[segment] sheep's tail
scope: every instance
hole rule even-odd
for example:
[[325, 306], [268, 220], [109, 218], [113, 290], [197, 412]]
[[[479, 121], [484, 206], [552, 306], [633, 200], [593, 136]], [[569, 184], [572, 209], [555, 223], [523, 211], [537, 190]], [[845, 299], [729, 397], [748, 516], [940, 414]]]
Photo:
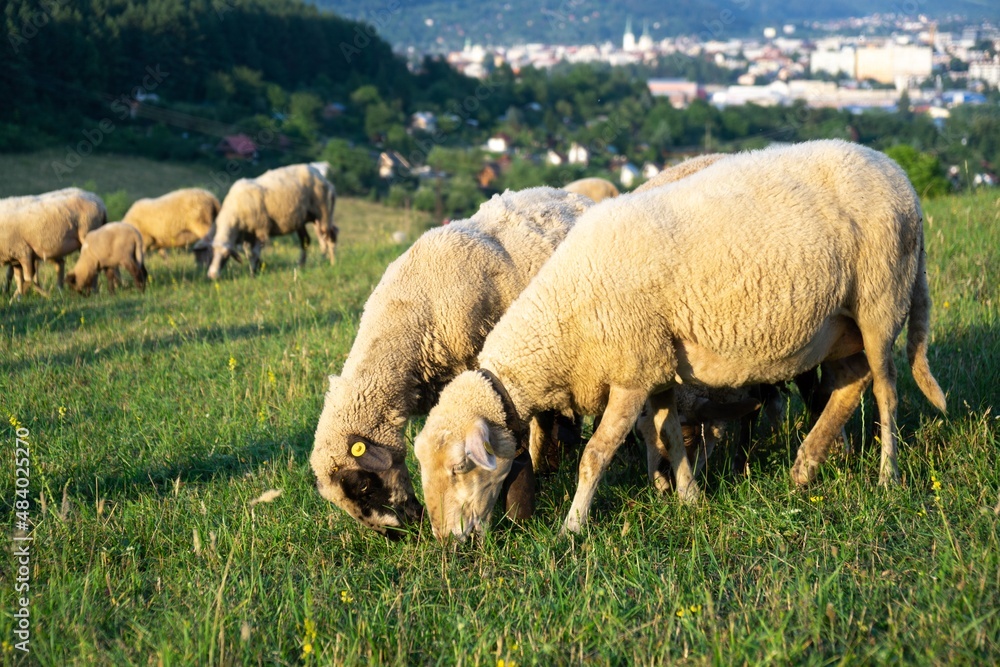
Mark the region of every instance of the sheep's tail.
[[927, 355], [928, 347], [930, 312], [931, 303], [926, 274], [926, 263], [925, 252], [921, 240], [916, 277], [912, 288], [907, 337], [907, 355], [913, 376], [920, 390], [935, 407], [943, 413], [947, 411], [945, 395], [931, 372]]

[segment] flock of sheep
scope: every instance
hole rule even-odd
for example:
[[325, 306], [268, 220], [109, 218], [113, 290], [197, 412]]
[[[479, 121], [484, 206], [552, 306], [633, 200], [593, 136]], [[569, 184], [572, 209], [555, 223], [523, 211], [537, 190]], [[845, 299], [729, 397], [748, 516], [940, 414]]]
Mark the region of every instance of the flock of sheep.
[[[139, 199], [129, 209], [121, 222], [107, 223], [106, 206], [97, 195], [74, 187], [34, 196], [12, 197], [0, 200], [0, 265], [7, 265], [6, 292], [13, 276], [17, 283], [16, 298], [33, 289], [45, 295], [36, 278], [39, 260], [57, 264], [59, 288], [65, 283], [83, 294], [96, 289], [99, 273], [105, 272], [110, 292], [120, 282], [119, 267], [128, 271], [141, 291], [148, 280], [143, 255], [153, 249], [192, 248], [199, 263], [208, 266], [208, 276], [214, 280], [230, 256], [240, 261], [240, 244], [249, 255], [251, 272], [258, 270], [261, 250], [271, 237], [296, 232], [301, 244], [300, 265], [304, 263], [309, 237], [305, 225], [313, 222], [322, 253], [333, 263], [338, 230], [333, 221], [336, 194], [333, 184], [326, 178], [328, 163], [298, 164], [271, 170], [256, 178], [236, 180], [221, 205], [213, 193], [197, 188], [180, 189], [154, 199]], [[64, 277], [65, 257], [79, 250], [81, 254], [72, 271]]]
[[535, 471], [550, 468], [552, 450], [578, 434], [579, 415], [595, 416], [595, 431], [581, 454], [577, 491], [563, 525], [564, 532], [581, 532], [602, 474], [634, 425], [646, 443], [649, 479], [660, 490], [674, 489], [683, 502], [700, 497], [696, 475], [729, 420], [747, 420], [791, 380], [797, 383], [814, 420], [790, 471], [797, 486], [810, 483], [871, 382], [878, 407], [881, 440], [880, 484], [898, 482], [894, 342], [908, 319], [907, 356], [917, 387], [942, 412], [946, 398], [930, 371], [927, 357], [930, 309], [919, 199], [903, 171], [883, 153], [841, 141], [818, 141], [739, 154], [701, 156], [664, 172], [634, 192], [616, 197], [595, 181], [561, 189], [543, 187], [493, 196], [472, 218], [427, 232], [390, 265], [366, 305], [342, 375], [331, 377], [310, 460], [320, 494], [369, 527], [395, 538], [424, 515], [405, 464], [404, 424], [412, 414], [429, 414], [414, 442], [427, 514], [436, 538], [463, 538], [485, 529], [501, 496], [508, 514], [522, 517], [532, 510]]
[[[634, 425], [646, 444], [649, 480], [661, 491], [673, 489], [685, 503], [699, 498], [697, 475], [730, 421], [738, 421], [744, 446], [757, 411], [777, 412], [779, 393], [790, 380], [797, 384], [814, 419], [790, 472], [796, 485], [809, 484], [872, 382], [881, 426], [880, 483], [898, 482], [894, 342], [908, 319], [907, 356], [917, 387], [942, 412], [946, 399], [928, 367], [929, 299], [919, 199], [902, 170], [884, 154], [843, 141], [816, 141], [740, 154], [702, 156], [668, 169], [625, 196], [603, 179], [584, 179], [558, 189], [541, 187], [496, 195], [468, 219], [428, 231], [388, 267], [364, 308], [357, 335], [340, 376], [331, 376], [310, 459], [320, 494], [372, 529], [396, 538], [424, 516], [406, 466], [404, 427], [411, 415], [429, 415], [414, 443], [428, 516], [436, 538], [462, 538], [485, 529], [501, 496], [506, 514], [522, 519], [533, 512], [535, 473], [558, 466], [560, 448], [579, 440], [581, 416], [595, 416], [595, 432], [583, 449], [576, 492], [562, 530], [582, 531], [600, 478]], [[100, 197], [76, 188], [0, 201], [0, 261], [17, 280], [17, 296], [36, 289], [38, 260], [56, 262], [62, 286], [65, 257], [79, 249], [81, 255], [65, 281], [79, 291], [91, 291], [103, 270], [112, 291], [123, 266], [141, 290], [146, 283], [145, 251], [189, 246], [214, 280], [229, 257], [240, 260], [242, 244], [254, 272], [270, 236], [297, 233], [303, 264], [312, 222], [323, 254], [333, 263], [338, 229], [333, 223], [335, 192], [324, 163], [295, 164], [235, 182], [222, 203], [206, 190], [186, 189], [134, 203], [121, 222], [109, 223]]]

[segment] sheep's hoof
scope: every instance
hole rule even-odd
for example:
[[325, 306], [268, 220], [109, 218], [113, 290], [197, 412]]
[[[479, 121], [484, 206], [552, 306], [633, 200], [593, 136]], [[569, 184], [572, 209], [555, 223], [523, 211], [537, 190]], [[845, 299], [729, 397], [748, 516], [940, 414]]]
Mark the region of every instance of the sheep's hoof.
[[678, 497], [683, 504], [690, 505], [696, 504], [700, 497], [700, 491], [697, 484], [693, 479], [688, 484], [678, 488]]
[[659, 471], [656, 471], [653, 475], [651, 481], [655, 489], [662, 494], [669, 494], [673, 488], [673, 481], [671, 476], [666, 475]]
[[899, 471], [895, 466], [887, 466], [880, 471], [879, 486], [886, 487], [898, 486], [901, 482]]
[[815, 477], [818, 468], [818, 464], [811, 462], [806, 462], [802, 459], [797, 459], [791, 470], [791, 476], [794, 484], [800, 488], [809, 485]]
[[560, 537], [563, 537], [569, 535], [578, 535], [582, 532], [583, 524], [579, 519], [575, 518], [567, 517], [559, 533]]

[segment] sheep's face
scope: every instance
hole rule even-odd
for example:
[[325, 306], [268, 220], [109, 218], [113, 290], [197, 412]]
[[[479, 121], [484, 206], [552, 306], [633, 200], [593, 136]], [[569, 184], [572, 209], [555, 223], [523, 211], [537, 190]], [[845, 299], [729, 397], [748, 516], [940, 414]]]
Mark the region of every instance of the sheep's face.
[[402, 537], [398, 529], [420, 520], [423, 510], [417, 499], [405, 463], [406, 448], [402, 438], [401, 425], [380, 420], [352, 398], [356, 392], [343, 391], [338, 377], [330, 377], [331, 382], [317, 430], [311, 461], [320, 494], [368, 527], [391, 537]]
[[216, 280], [219, 276], [222, 270], [229, 258], [233, 258], [238, 262], [243, 262], [234, 245], [230, 243], [226, 243], [213, 246], [213, 253], [211, 262], [208, 271], [208, 277], [212, 280]]
[[[512, 434], [495, 420], [498, 408], [502, 412], [500, 401], [484, 378], [464, 373], [445, 389], [437, 406], [431, 411], [424, 428], [415, 440], [414, 448], [421, 470], [424, 499], [435, 537], [443, 541], [452, 537], [463, 540], [474, 531], [482, 533], [489, 523], [494, 506], [500, 495], [503, 482], [510, 471], [517, 445]], [[477, 394], [486, 406], [485, 416], [468, 407], [476, 403]], [[486, 417], [493, 419], [492, 426]]]

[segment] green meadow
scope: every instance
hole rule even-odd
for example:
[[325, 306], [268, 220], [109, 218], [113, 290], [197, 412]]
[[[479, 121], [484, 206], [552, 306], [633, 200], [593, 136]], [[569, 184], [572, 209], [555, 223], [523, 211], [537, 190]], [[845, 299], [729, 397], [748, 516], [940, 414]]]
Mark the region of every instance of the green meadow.
[[[724, 456], [710, 463], [704, 501], [693, 508], [658, 494], [646, 483], [644, 451], [623, 449], [600, 487], [586, 535], [567, 539], [556, 534], [576, 484], [572, 454], [559, 473], [541, 479], [536, 517], [517, 526], [499, 518], [485, 539], [450, 549], [432, 540], [428, 524], [398, 544], [362, 528], [318, 495], [308, 460], [329, 374], [339, 372], [353, 341], [363, 304], [387, 265], [406, 248], [391, 239], [396, 230], [413, 237], [431, 224], [427, 218], [357, 200], [339, 200], [336, 218], [343, 231], [336, 266], [321, 263], [314, 245], [305, 269], [295, 267], [296, 247], [282, 238], [266, 249], [260, 277], [233, 263], [213, 285], [183, 252], [147, 259], [152, 282], [144, 294], [130, 288], [86, 298], [53, 289], [48, 300], [34, 294], [0, 307], [0, 434], [5, 452], [14, 453], [17, 427], [28, 431], [30, 520], [30, 654], [15, 648], [17, 563], [14, 553], [17, 489], [12, 455], [0, 476], [0, 505], [6, 543], [0, 569], [0, 663], [53, 665], [434, 664], [450, 665], [847, 664], [995, 664], [1000, 662], [1000, 317], [1000, 196], [994, 191], [927, 201], [925, 229], [933, 307], [931, 365], [949, 400], [949, 415], [938, 415], [916, 389], [898, 344], [902, 485], [878, 488], [875, 404], [869, 393], [846, 429], [855, 453], [831, 457], [807, 491], [792, 489], [787, 473], [805, 429], [802, 405], [792, 394], [783, 423], [757, 428], [747, 476], [729, 474]], [[133, 198], [208, 181], [206, 169], [175, 167], [156, 178], [156, 163], [94, 157], [82, 164], [76, 184]], [[70, 185], [40, 181], [44, 158], [0, 158], [4, 195]], [[54, 269], [42, 267], [42, 287], [54, 288]], [[411, 443], [420, 421], [407, 427]]]

